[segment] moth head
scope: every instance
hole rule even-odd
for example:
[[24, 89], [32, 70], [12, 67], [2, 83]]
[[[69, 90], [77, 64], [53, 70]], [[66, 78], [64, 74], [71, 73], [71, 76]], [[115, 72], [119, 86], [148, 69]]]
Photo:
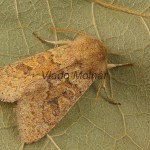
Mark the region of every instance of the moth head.
[[96, 69], [99, 65], [100, 67], [103, 66], [101, 65], [106, 63], [107, 55], [107, 48], [103, 42], [90, 36], [83, 36], [78, 39], [78, 41], [79, 39], [82, 44], [81, 45], [80, 51], [81, 49], [80, 55], [83, 62], [86, 63], [91, 66], [91, 67]]

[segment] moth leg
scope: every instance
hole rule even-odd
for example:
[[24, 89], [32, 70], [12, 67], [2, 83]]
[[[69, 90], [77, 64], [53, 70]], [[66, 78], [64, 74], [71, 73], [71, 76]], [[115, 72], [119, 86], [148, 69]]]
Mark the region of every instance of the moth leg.
[[[114, 102], [113, 98], [110, 98], [113, 96], [109, 97], [106, 90], [105, 79], [105, 75], [102, 79], [102, 83], [101, 81], [100, 86], [98, 93], [100, 90], [101, 89], [103, 89], [106, 95], [107, 99], [106, 100], [110, 103], [116, 105], [122, 105], [120, 103], [116, 102]], [[107, 69], [110, 69], [118, 67], [127, 66], [133, 66], [133, 64], [131, 63], [125, 63], [123, 64], [107, 64]], [[109, 77], [110, 75], [108, 71]]]
[[115, 102], [112, 98], [108, 96], [108, 94], [106, 90], [106, 84], [105, 86], [106, 81], [105, 83], [106, 79], [105, 78], [106, 74], [104, 74], [102, 80], [100, 81], [100, 85], [98, 89], [97, 96], [98, 97], [100, 90], [103, 89], [106, 96], [106, 101], [112, 104], [117, 105], [122, 105], [118, 102]]
[[110, 69], [118, 67], [127, 66], [133, 66], [133, 64], [131, 63], [125, 63], [123, 64], [107, 64], [107, 69]]
[[71, 42], [73, 41], [69, 40], [65, 40], [53, 41], [46, 40], [41, 38], [34, 32], [33, 31], [33, 35], [37, 38], [42, 42], [56, 45], [66, 45], [70, 43]]
[[115, 102], [112, 97], [109, 97], [107, 91], [106, 92], [106, 87], [104, 83], [104, 87], [103, 85], [102, 90], [103, 88], [106, 95], [106, 101], [107, 101], [112, 104], [117, 105], [122, 105], [118, 102]]

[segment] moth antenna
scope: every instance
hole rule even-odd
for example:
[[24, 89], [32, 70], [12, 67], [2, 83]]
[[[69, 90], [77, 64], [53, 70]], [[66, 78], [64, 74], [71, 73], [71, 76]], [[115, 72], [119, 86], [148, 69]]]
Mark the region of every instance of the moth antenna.
[[133, 66], [133, 63], [126, 63], [122, 64], [107, 64], [107, 69], [110, 69], [118, 67], [127, 66]]
[[72, 29], [60, 28], [48, 28], [51, 30], [59, 32], [68, 32], [75, 33], [79, 35], [83, 35], [81, 36], [86, 35], [86, 33], [76, 30]]
[[46, 40], [40, 37], [34, 32], [33, 31], [33, 35], [43, 43], [45, 43], [54, 44], [55, 46], [58, 45], [65, 45], [70, 43], [72, 41], [68, 40], [65, 40], [53, 41]]
[[101, 90], [104, 85], [105, 79], [103, 74], [102, 80], [100, 81], [98, 89], [96, 95], [96, 100], [98, 100], [98, 97]]
[[94, 0], [94, 2], [106, 8], [108, 8], [114, 10], [119, 11], [130, 14], [142, 17], [150, 18], [150, 15], [149, 14], [145, 14], [139, 13], [135, 11], [133, 11], [129, 9], [124, 8], [112, 5], [113, 4], [108, 4], [104, 2], [101, 1], [103, 0]]

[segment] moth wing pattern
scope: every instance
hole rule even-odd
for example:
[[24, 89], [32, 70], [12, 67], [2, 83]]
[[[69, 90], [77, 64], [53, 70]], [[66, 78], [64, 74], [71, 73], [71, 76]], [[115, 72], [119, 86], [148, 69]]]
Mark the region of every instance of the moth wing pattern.
[[41, 134], [46, 134], [47, 128], [48, 130], [48, 125], [44, 122], [43, 117], [42, 111], [44, 103], [45, 98], [46, 100], [47, 94], [48, 86], [46, 82], [44, 80], [40, 80], [34, 82], [27, 87], [25, 92], [22, 97], [22, 100], [17, 103], [17, 110], [16, 108], [18, 124], [20, 132], [21, 137], [24, 142], [31, 143], [29, 142], [34, 141], [39, 138], [40, 138]]
[[[22, 140], [26, 143], [30, 143], [35, 142], [47, 134], [66, 114], [70, 109], [78, 100], [94, 81], [93, 78], [88, 79], [78, 78], [73, 78], [75, 70], [78, 73], [82, 72], [88, 73], [92, 72], [97, 74], [101, 72], [105, 74], [107, 69], [107, 65], [106, 54], [107, 56], [106, 48], [102, 42], [91, 37], [87, 36], [80, 36], [69, 44], [40, 53], [34, 56], [29, 57], [15, 63], [7, 66], [2, 69], [0, 73], [1, 80], [0, 84], [4, 85], [0, 89], [0, 97], [1, 101], [10, 102], [17, 101], [17, 117], [20, 133]], [[47, 75], [47, 72], [57, 73], [62, 71], [70, 73], [69, 78], [57, 79], [49, 79], [49, 75], [43, 78], [42, 73]], [[6, 87], [5, 95], [1, 93]]]
[[106, 62], [105, 63], [106, 55], [106, 48], [103, 44], [103, 43], [91, 37], [87, 36], [79, 36], [78, 38], [66, 45], [62, 46], [42, 52], [33, 56], [28, 57], [16, 62], [6, 66], [0, 69], [0, 79], [1, 77], [0, 84], [0, 100], [4, 102], [12, 102], [17, 101], [20, 99], [23, 92], [27, 85], [34, 81], [36, 81], [42, 78], [42, 72], [46, 73], [50, 71], [51, 73], [56, 72], [62, 69], [71, 65], [76, 62], [79, 62], [84, 70], [92, 70], [93, 68], [98, 71], [97, 67], [101, 65], [102, 66], [103, 64], [102, 71], [103, 69], [104, 71]]
[[[27, 87], [25, 92], [22, 97], [22, 100], [18, 102], [17, 107], [17, 117], [20, 133], [22, 140], [26, 143], [30, 143], [34, 142], [38, 140], [44, 136], [62, 119], [70, 109], [78, 100], [79, 98], [85, 91], [90, 85], [92, 81], [87, 84], [86, 80], [85, 83], [81, 82], [81, 84], [77, 84], [80, 86], [78, 86], [75, 84], [70, 83], [67, 79], [64, 81], [57, 83], [57, 87], [51, 83], [50, 83], [45, 79], [41, 79], [39, 80], [34, 82]], [[80, 87], [84, 86], [83, 90]]]

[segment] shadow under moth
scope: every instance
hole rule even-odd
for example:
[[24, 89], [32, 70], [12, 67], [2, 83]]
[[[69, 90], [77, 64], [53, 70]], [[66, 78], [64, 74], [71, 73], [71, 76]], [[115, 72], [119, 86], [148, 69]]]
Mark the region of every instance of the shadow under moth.
[[[8, 65], [3, 68], [0, 68], [0, 100], [4, 102], [13, 102], [17, 101], [17, 109], [16, 109], [18, 125], [20, 133], [21, 139], [26, 143], [31, 143], [36, 141], [40, 139], [46, 135], [66, 114], [70, 109], [78, 100], [90, 86], [96, 78], [96, 76], [89, 77], [85, 77], [81, 76], [81, 73], [86, 73], [87, 76], [90, 73], [101, 74], [101, 77], [99, 91], [101, 88], [105, 89], [105, 77], [107, 70], [111, 68], [129, 64], [107, 64], [107, 55], [106, 46], [100, 41], [89, 36], [82, 35], [77, 38], [73, 41], [57, 41], [56, 45], [57, 44], [65, 44], [61, 46], [44, 52], [43, 52]], [[64, 72], [66, 76], [57, 76]], [[75, 72], [78, 76], [74, 77]], [[118, 104], [117, 103], [113, 102], [111, 103]]]

